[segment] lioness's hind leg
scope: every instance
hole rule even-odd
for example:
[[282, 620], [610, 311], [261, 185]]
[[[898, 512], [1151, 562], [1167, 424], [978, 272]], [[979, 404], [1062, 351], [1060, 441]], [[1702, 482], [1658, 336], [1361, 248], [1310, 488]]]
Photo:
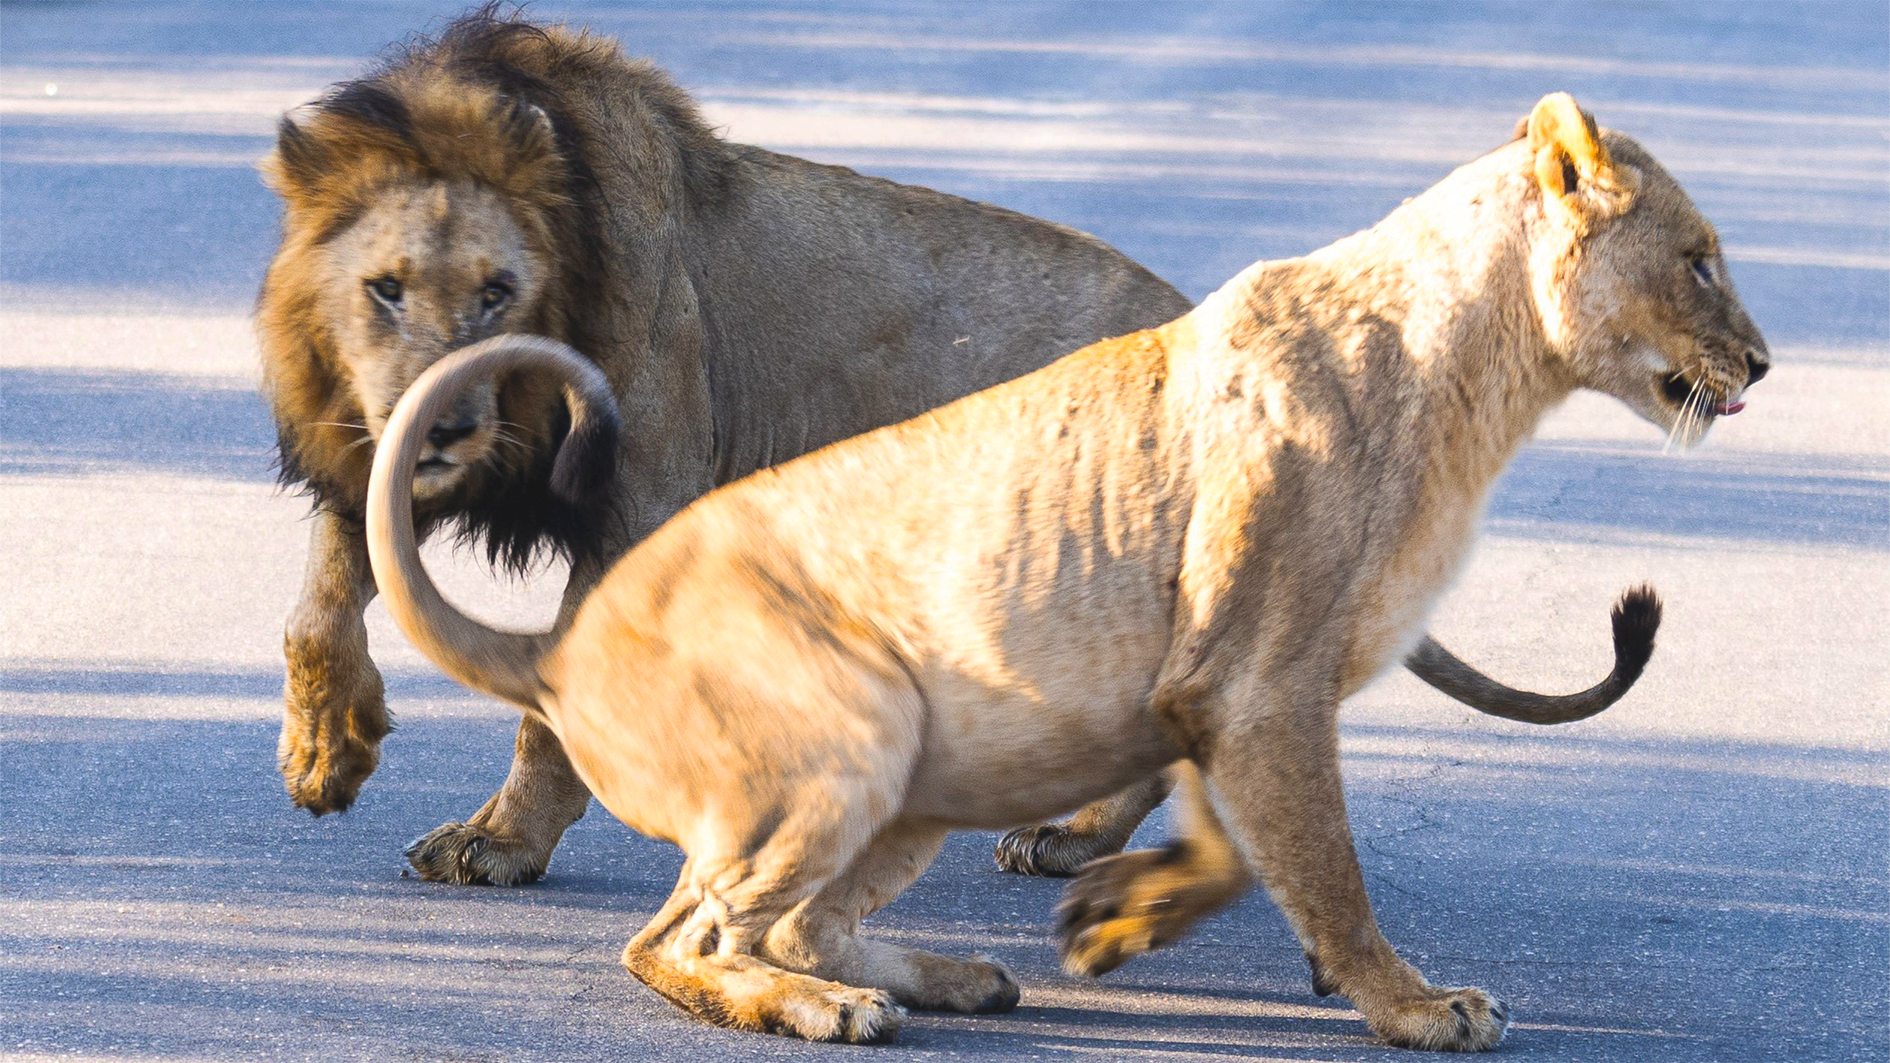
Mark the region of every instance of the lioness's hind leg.
[[1081, 809], [1066, 823], [1052, 823], [1019, 828], [1006, 834], [997, 845], [993, 856], [1000, 869], [1014, 873], [1051, 877], [1066, 877], [1076, 874], [1086, 863], [1120, 852], [1142, 821], [1167, 797], [1172, 783], [1165, 772], [1131, 786], [1118, 793]]
[[905, 1010], [882, 991], [856, 988], [779, 969], [748, 955], [685, 955], [672, 950], [641, 949], [633, 942], [623, 951], [623, 965], [649, 988], [699, 1019], [721, 1027], [796, 1036], [815, 1041], [878, 1043], [893, 1038], [904, 1018]]
[[944, 828], [899, 822], [885, 829], [844, 873], [769, 929], [763, 953], [784, 967], [847, 983], [885, 990], [905, 1006], [917, 1009], [973, 1013], [1006, 1012], [1016, 1005], [1021, 993], [1014, 975], [994, 959], [982, 955], [959, 959], [858, 936], [861, 920], [898, 896], [935, 859], [945, 835]]
[[809, 832], [805, 820], [790, 816], [768, 844], [738, 859], [689, 860], [676, 889], [654, 919], [624, 948], [622, 964], [653, 991], [706, 1022], [731, 1028], [796, 1036], [811, 1040], [871, 1044], [894, 1036], [906, 1013], [891, 995], [781, 968], [756, 955], [766, 929], [813, 894], [830, 872], [835, 858], [846, 859], [858, 847], [832, 835]]
[[1209, 807], [1200, 776], [1190, 762], [1175, 768], [1182, 792], [1183, 838], [1160, 848], [1120, 854], [1091, 863], [1072, 880], [1057, 911], [1065, 970], [1077, 975], [1099, 976], [1141, 953], [1161, 948], [1179, 938], [1196, 922], [1233, 902], [1250, 888], [1251, 878], [1243, 859]]

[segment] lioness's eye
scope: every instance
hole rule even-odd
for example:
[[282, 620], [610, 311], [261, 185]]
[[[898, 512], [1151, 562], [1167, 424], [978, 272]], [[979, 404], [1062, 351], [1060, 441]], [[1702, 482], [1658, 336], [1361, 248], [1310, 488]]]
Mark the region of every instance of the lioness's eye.
[[510, 286], [501, 281], [488, 282], [482, 290], [482, 307], [487, 310], [493, 310], [505, 304], [511, 298], [512, 290]]
[[1714, 285], [1715, 281], [1710, 265], [1704, 256], [1695, 256], [1690, 259], [1690, 265], [1697, 280], [1702, 284], [1709, 287]]
[[389, 304], [398, 303], [402, 297], [403, 289], [401, 282], [392, 276], [383, 276], [370, 282], [369, 287], [378, 297]]

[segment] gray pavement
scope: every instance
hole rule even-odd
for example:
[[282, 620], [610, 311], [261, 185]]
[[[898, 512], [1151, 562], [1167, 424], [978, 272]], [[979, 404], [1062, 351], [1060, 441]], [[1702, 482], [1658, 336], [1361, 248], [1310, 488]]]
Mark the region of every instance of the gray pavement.
[[[1489, 146], [1543, 93], [1561, 88], [1656, 151], [1721, 228], [1737, 285], [1773, 346], [1778, 368], [1700, 451], [1663, 457], [1657, 434], [1605, 400], [1580, 398], [1555, 416], [1498, 490], [1482, 549], [1436, 619], [1444, 640], [1506, 679], [1566, 689], [1606, 660], [1605, 607], [1627, 582], [1651, 579], [1671, 603], [1659, 653], [1638, 691], [1601, 718], [1548, 732], [1478, 717], [1397, 675], [1346, 708], [1345, 767], [1360, 853], [1387, 936], [1436, 980], [1496, 990], [1517, 1013], [1506, 1056], [1598, 1062], [1890, 1059], [1890, 384], [1890, 9], [1881, 4], [780, 5], [542, 3], [537, 14], [593, 24], [671, 69], [733, 137], [991, 201], [1093, 230], [1198, 297], [1254, 259], [1299, 253], [1351, 232]], [[401, 726], [355, 810], [316, 821], [290, 807], [273, 767], [281, 624], [298, 582], [305, 503], [274, 491], [246, 312], [273, 241], [276, 207], [253, 173], [276, 116], [452, 7], [401, 3], [6, 3], [0, 27], [0, 1058], [650, 1060], [917, 1058], [1378, 1060], [1412, 1058], [1376, 1045], [1344, 1005], [1312, 997], [1297, 946], [1263, 896], [1252, 897], [1182, 944], [1093, 983], [1058, 974], [1048, 929], [1058, 885], [995, 874], [987, 835], [963, 835], [873, 929], [900, 942], [997, 953], [1023, 975], [1024, 1005], [1007, 1017], [916, 1016], [893, 1047], [853, 1050], [726, 1033], [691, 1022], [621, 972], [617, 950], [670, 887], [680, 858], [595, 811], [572, 830], [543, 883], [517, 891], [436, 886], [401, 876], [403, 842], [476, 806], [503, 777], [515, 717], [441, 679], [374, 610], [371, 629]], [[436, 550], [455, 595], [515, 622], [548, 618], [558, 573], [510, 586]]]

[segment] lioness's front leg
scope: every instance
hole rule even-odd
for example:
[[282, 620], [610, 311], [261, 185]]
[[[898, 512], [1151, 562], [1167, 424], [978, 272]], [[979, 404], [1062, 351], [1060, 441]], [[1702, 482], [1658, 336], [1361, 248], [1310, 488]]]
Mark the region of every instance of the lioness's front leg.
[[[533, 882], [545, 873], [552, 853], [565, 831], [585, 813], [591, 794], [578, 777], [553, 732], [529, 715], [520, 722], [511, 769], [503, 785], [468, 822], [448, 822], [413, 841], [404, 854], [423, 879], [464, 884], [510, 886]], [[608, 567], [605, 563], [574, 563], [556, 621], [561, 631]]]
[[347, 809], [378, 764], [378, 746], [389, 730], [381, 676], [369, 656], [363, 612], [376, 593], [360, 525], [323, 509], [314, 514], [303, 593], [292, 613], [285, 632], [285, 714], [278, 747], [279, 766], [293, 803], [318, 815]]
[[1483, 1051], [1499, 1043], [1510, 1021], [1507, 1006], [1481, 989], [1434, 987], [1396, 953], [1379, 931], [1364, 884], [1347, 821], [1339, 764], [1336, 684], [1325, 676], [1281, 678], [1202, 708], [1201, 720], [1210, 728], [1203, 761], [1208, 782], [1230, 821], [1227, 826], [1298, 937], [1312, 967], [1315, 992], [1342, 994], [1356, 1006], [1375, 1033], [1396, 1046], [1431, 1050]]

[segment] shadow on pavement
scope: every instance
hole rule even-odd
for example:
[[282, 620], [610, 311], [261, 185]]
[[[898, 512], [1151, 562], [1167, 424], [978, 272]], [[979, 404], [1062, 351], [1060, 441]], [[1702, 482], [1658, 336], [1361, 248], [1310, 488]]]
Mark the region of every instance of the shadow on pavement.
[[[256, 696], [255, 723], [12, 712], [0, 717], [0, 884], [0, 1007], [21, 1018], [19, 1042], [177, 1058], [315, 1058], [357, 1050], [468, 1058], [559, 1059], [633, 1034], [740, 1050], [756, 1042], [695, 1024], [637, 986], [615, 963], [616, 949], [667, 893], [681, 861], [672, 848], [634, 836], [597, 810], [573, 828], [547, 881], [521, 890], [444, 887], [399, 877], [406, 839], [475, 808], [502, 774], [509, 719], [408, 717], [354, 812], [315, 820], [289, 807], [274, 773], [273, 675], [211, 671], [119, 682], [96, 673], [43, 670], [0, 687], [12, 703], [76, 689], [104, 697]], [[1882, 1015], [1868, 975], [1890, 959], [1880, 828], [1890, 810], [1882, 756], [1732, 742], [1643, 741], [1570, 732], [1546, 738], [1387, 725], [1345, 728], [1349, 791], [1359, 852], [1388, 937], [1437, 981], [1490, 986], [1518, 1008], [1515, 1054], [1725, 1061], [1744, 1033], [1766, 1028], [1775, 1048], [1861, 1045]], [[1403, 1059], [1375, 1044], [1341, 1005], [1312, 998], [1297, 947], [1264, 897], [1253, 895], [1182, 943], [1093, 984], [1058, 974], [1048, 927], [1059, 884], [1000, 875], [989, 865], [990, 834], [957, 835], [934, 869], [868, 928], [904, 943], [951, 952], [994, 951], [1020, 970], [1028, 1005], [1009, 1017], [917, 1017], [902, 1039], [911, 1049], [1058, 1055], [1158, 1051], [1330, 1060]], [[818, 1050], [768, 1040], [771, 1055]], [[1159, 816], [1142, 840], [1166, 833]]]
[[274, 428], [263, 400], [251, 385], [217, 383], [193, 376], [129, 371], [0, 367], [0, 398], [5, 416], [0, 418], [0, 474], [71, 475], [98, 472], [153, 471], [247, 481], [273, 480]]

